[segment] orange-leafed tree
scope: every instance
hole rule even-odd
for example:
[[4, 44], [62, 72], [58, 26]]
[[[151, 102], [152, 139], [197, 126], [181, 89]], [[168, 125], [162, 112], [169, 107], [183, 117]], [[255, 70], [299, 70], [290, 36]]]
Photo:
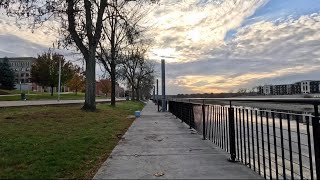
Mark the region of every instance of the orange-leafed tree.
[[107, 96], [109, 92], [110, 93], [111, 93], [112, 83], [111, 85], [111, 80], [107, 79], [101, 79], [99, 83], [98, 84], [98, 89]]
[[68, 82], [68, 86], [70, 89], [71, 90], [75, 92], [76, 95], [78, 91], [80, 91], [84, 90], [85, 86], [85, 79], [83, 74], [85, 73], [81, 72], [80, 68], [78, 67], [75, 68], [75, 73], [71, 80]]

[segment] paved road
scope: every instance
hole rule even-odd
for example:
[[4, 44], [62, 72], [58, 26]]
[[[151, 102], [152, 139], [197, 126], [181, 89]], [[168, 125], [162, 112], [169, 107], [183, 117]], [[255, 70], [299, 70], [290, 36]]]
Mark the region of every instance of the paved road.
[[150, 101], [142, 111], [142, 116], [134, 122], [107, 160], [102, 166], [94, 177], [94, 179], [152, 179], [156, 178], [165, 179], [261, 179], [261, 177], [247, 167], [239, 163], [232, 163], [227, 161], [229, 155], [218, 147], [208, 141], [202, 140], [200, 135], [192, 133], [192, 131], [188, 129], [187, 125], [182, 123], [169, 113], [160, 113], [156, 112], [156, 107]]
[[[26, 100], [28, 101], [0, 101], [0, 107], [11, 107], [28, 106], [33, 106], [50, 105], [55, 105], [72, 104], [80, 104], [84, 103], [84, 100], [60, 100], [60, 102], [59, 102], [56, 100], [34, 100], [30, 101]], [[110, 99], [96, 99], [96, 102], [99, 103], [106, 102], [110, 102]], [[117, 99], [117, 101], [121, 101], [124, 99]]]

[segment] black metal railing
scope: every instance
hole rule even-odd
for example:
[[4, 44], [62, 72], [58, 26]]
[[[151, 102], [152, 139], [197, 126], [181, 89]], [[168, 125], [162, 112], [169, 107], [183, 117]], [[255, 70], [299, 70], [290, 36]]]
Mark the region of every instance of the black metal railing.
[[[320, 103], [320, 99], [302, 99], [279, 99], [257, 98], [248, 99], [238, 98], [213, 98], [207, 99], [194, 98], [190, 99], [181, 99], [169, 100], [169, 111], [177, 117], [203, 135], [203, 138], [211, 141], [226, 151], [230, 153], [230, 161], [239, 161], [258, 173], [266, 179], [320, 179], [320, 131], [318, 107]], [[314, 112], [309, 114], [297, 113], [293, 113], [271, 110], [263, 110], [256, 108], [232, 105], [233, 102], [244, 102], [242, 101], [294, 104], [308, 104], [313, 106]], [[228, 102], [228, 105], [209, 104], [208, 101], [220, 101]]]

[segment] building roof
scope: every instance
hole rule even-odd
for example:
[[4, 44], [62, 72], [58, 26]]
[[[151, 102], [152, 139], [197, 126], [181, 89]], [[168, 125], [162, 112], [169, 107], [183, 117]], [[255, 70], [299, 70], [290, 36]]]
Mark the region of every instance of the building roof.
[[[15, 61], [23, 61], [36, 60], [36, 58], [32, 57], [7, 57], [8, 60], [10, 61], [14, 60]], [[0, 58], [0, 61], [2, 61], [6, 58], [4, 56], [4, 58]]]

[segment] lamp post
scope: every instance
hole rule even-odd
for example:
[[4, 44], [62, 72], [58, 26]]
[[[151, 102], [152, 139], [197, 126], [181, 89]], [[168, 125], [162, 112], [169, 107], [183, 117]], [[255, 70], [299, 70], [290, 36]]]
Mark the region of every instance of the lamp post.
[[60, 101], [60, 97], [61, 85], [61, 60], [59, 57], [59, 76], [58, 89], [58, 101]]
[[161, 86], [162, 90], [162, 112], [166, 112], [167, 110], [166, 98], [165, 87], [165, 61], [163, 58], [161, 61], [161, 70], [162, 80], [161, 78], [162, 82], [162, 88]]
[[59, 73], [58, 84], [58, 97], [57, 101], [59, 102], [60, 100], [61, 86], [61, 61], [63, 57], [63, 55], [57, 55], [57, 56], [59, 59], [59, 71], [58, 75]]

